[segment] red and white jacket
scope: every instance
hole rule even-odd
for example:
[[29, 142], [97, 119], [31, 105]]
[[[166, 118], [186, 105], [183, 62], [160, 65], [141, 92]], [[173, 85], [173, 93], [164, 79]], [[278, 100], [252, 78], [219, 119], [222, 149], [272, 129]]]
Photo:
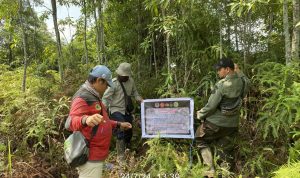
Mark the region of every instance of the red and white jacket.
[[[117, 126], [117, 122], [109, 119], [108, 114], [104, 105], [100, 99], [87, 89], [85, 87], [81, 87], [74, 96], [73, 99], [69, 115], [71, 117], [71, 121], [69, 129], [72, 131], [81, 131], [86, 138], [90, 143], [89, 160], [104, 160], [108, 157], [111, 137], [112, 137], [112, 129]], [[95, 136], [91, 140], [92, 127], [82, 125], [82, 119], [87, 116], [90, 116], [98, 113], [103, 115], [104, 121], [99, 124], [97, 132]]]

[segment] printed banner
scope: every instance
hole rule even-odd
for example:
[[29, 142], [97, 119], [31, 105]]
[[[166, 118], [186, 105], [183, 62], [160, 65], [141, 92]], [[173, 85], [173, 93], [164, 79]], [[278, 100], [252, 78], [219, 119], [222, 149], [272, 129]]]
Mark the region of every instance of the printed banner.
[[165, 99], [149, 99], [145, 100], [141, 105], [141, 110], [142, 132], [142, 138], [151, 138], [159, 136], [159, 137], [172, 138], [189, 138], [194, 139], [193, 119], [193, 115], [194, 105], [193, 99], [189, 98], [169, 98]]

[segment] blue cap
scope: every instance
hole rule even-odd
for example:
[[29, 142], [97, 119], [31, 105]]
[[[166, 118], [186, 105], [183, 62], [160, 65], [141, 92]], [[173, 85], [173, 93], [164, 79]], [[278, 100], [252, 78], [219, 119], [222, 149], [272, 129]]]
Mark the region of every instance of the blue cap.
[[112, 77], [112, 73], [111, 72], [106, 66], [102, 65], [98, 65], [96, 66], [91, 70], [90, 75], [91, 75], [95, 77], [105, 79], [110, 87], [113, 87]]

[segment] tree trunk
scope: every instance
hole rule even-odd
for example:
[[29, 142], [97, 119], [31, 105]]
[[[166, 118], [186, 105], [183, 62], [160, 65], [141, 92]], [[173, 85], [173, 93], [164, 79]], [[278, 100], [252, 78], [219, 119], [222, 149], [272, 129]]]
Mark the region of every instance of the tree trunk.
[[52, 9], [52, 13], [54, 26], [56, 38], [57, 45], [58, 59], [59, 70], [61, 81], [62, 83], [63, 79], [63, 73], [62, 56], [62, 49], [61, 45], [59, 29], [58, 30], [57, 15], [57, 11], [56, 0], [51, 0]]
[[268, 32], [267, 47], [269, 53], [270, 51], [270, 50], [272, 46], [269, 45], [271, 45], [270, 41], [271, 43], [271, 37], [273, 29], [274, 13], [272, 10], [272, 8], [269, 8], [269, 22], [268, 27], [269, 25], [268, 29], [269, 28]]
[[[66, 39], [69, 52], [70, 55], [69, 58], [74, 59], [76, 58], [74, 54], [75, 54], [75, 52], [72, 41], [73, 41], [73, 37], [71, 27], [71, 23], [68, 22], [69, 30], [69, 34], [71, 38], [70, 37], [70, 41], [69, 41]], [[69, 62], [65, 63], [65, 67], [68, 68], [69, 68], [70, 64], [71, 62], [72, 64], [71, 60], [66, 60]], [[71, 19], [70, 15], [69, 14], [69, 5], [67, 5], [66, 9], [67, 7], [68, 18]]]
[[243, 56], [244, 66], [244, 70], [246, 69], [247, 57], [247, 41], [246, 43], [247, 39], [246, 40], [247, 36], [247, 15], [246, 15], [244, 20], [243, 35]]
[[[167, 57], [168, 72], [169, 77], [171, 75], [171, 71], [170, 67], [171, 63], [170, 54], [170, 44], [169, 43], [170, 39], [169, 41], [170, 34], [168, 33], [166, 33], [166, 40], [165, 38], [166, 43]], [[169, 82], [168, 85], [170, 85]], [[170, 88], [170, 86], [167, 87]]]
[[222, 18], [221, 4], [220, 2], [218, 6], [219, 16], [219, 42], [220, 48], [220, 52], [219, 56], [220, 54], [220, 59], [221, 59], [223, 54], [222, 43], [222, 20], [221, 16]]
[[27, 60], [28, 56], [27, 51], [27, 36], [26, 31], [24, 26], [24, 22], [23, 11], [24, 9], [22, 0], [19, 0], [19, 17], [20, 23], [22, 34], [23, 51], [24, 59], [23, 58], [24, 68], [22, 84], [22, 91], [25, 92], [26, 88], [27, 69]]
[[283, 26], [284, 30], [285, 44], [285, 55], [286, 65], [290, 65], [291, 61], [291, 55], [290, 38], [289, 30], [288, 13], [288, 5], [287, 1], [289, 0], [284, 0], [283, 3]]
[[99, 35], [100, 33], [98, 21], [96, 10], [96, 6], [94, 0], [91, 1], [93, 5], [94, 10], [93, 8], [93, 11], [94, 17], [96, 28], [96, 36], [97, 52], [97, 58], [100, 64], [103, 62], [101, 60], [100, 49], [101, 51], [100, 46], [100, 37]]
[[106, 64], [107, 60], [106, 62], [105, 49], [104, 31], [103, 14], [103, 0], [99, 0], [98, 3], [98, 12], [99, 20], [98, 18], [99, 22], [99, 31], [100, 35], [99, 33], [100, 49], [100, 60], [102, 64]]
[[230, 10], [228, 4], [228, 3], [226, 0], [224, 3], [224, 10], [226, 14], [227, 24], [227, 31], [226, 29], [227, 33], [227, 43], [230, 47], [231, 45], [231, 30], [232, 20], [229, 14], [230, 14]]
[[250, 45], [251, 47], [250, 39], [247, 37], [251, 35], [251, 13], [252, 15], [251, 11], [250, 11], [246, 13], [244, 23], [244, 33], [243, 31], [244, 35], [243, 43], [244, 53], [244, 70], [246, 70], [246, 65], [247, 67], [248, 60], [247, 58], [250, 51]]
[[12, 42], [12, 35], [10, 32], [9, 37], [9, 39], [7, 45], [6, 43], [8, 51], [7, 55], [8, 61], [8, 65], [11, 65], [11, 63], [13, 60], [13, 55], [11, 46]]
[[156, 53], [156, 48], [154, 36], [156, 35], [152, 34], [152, 42], [153, 56], [155, 68], [155, 76], [157, 80], [158, 74], [157, 64]]
[[[188, 68], [188, 64], [189, 62], [186, 56], [187, 56], [187, 52], [189, 48], [189, 43], [186, 43], [187, 39], [186, 34], [185, 36], [186, 32], [185, 29], [183, 29], [182, 34], [181, 46], [179, 47], [181, 47], [181, 51], [182, 59], [184, 62], [184, 75], [183, 88], [186, 89], [186, 86], [188, 78], [188, 72], [189, 74]], [[182, 18], [187, 17], [186, 12], [184, 8], [183, 7], [181, 12], [182, 14]]]
[[238, 21], [236, 18], [234, 28], [235, 33], [234, 31], [235, 35], [235, 41], [236, 51], [239, 51], [239, 43], [238, 39], [239, 35], [237, 27], [238, 25]]
[[[166, 50], [167, 61], [168, 77], [171, 75], [171, 71], [170, 64], [171, 66], [170, 51], [170, 43], [169, 45], [170, 41], [169, 43], [170, 39], [170, 35], [168, 31], [165, 36]], [[165, 19], [165, 11], [164, 7], [160, 8], [162, 9], [162, 17], [164, 21]], [[170, 89], [170, 86], [171, 88], [169, 81], [168, 83], [168, 89]]]
[[[34, 24], [33, 42], [34, 46], [33, 44], [34, 51], [33, 54], [32, 54], [27, 58], [31, 59], [35, 59], [33, 60], [36, 61], [39, 63], [41, 63], [40, 59], [37, 58], [38, 49], [37, 48], [37, 28], [38, 24], [37, 24], [39, 20], [37, 17], [37, 16], [34, 15], [34, 6], [33, 8], [30, 2], [30, 0], [26, 0], [27, 5], [28, 7], [26, 8], [30, 8], [30, 15], [33, 16], [33, 17], [36, 22]], [[38, 59], [39, 61], [37, 61]]]
[[[140, 55], [141, 57], [140, 53], [141, 54], [139, 45], [140, 43], [141, 36], [140, 33], [141, 22], [140, 15], [140, 0], [138, 0], [137, 15], [137, 43], [136, 45], [138, 57], [137, 59], [138, 61], [137, 60], [138, 64], [137, 78], [139, 81], [141, 74], [141, 62]], [[150, 64], [151, 62], [151, 57], [150, 59]]]
[[85, 62], [87, 65], [89, 61], [88, 59], [88, 55], [87, 40], [87, 32], [86, 34], [87, 30], [87, 13], [86, 4], [86, 0], [83, 0], [84, 17], [84, 42], [85, 58]]
[[299, 0], [293, 0], [293, 29], [292, 46], [292, 60], [295, 61], [299, 61], [299, 27], [296, 27], [296, 25], [299, 21]]

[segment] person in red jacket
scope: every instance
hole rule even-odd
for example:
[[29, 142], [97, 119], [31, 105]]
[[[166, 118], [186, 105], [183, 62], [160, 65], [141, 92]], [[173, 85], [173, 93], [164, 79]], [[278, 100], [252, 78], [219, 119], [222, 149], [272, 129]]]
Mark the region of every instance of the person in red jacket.
[[[101, 100], [103, 94], [108, 86], [113, 87], [111, 71], [107, 67], [102, 65], [98, 65], [92, 69], [87, 80], [74, 95], [73, 98], [69, 115], [71, 119], [70, 118], [69, 129], [72, 131], [81, 131], [82, 133], [90, 143], [90, 147], [89, 158], [87, 162], [81, 166], [77, 167], [79, 178], [97, 178], [102, 177], [102, 172], [104, 160], [108, 157], [109, 151], [110, 142], [112, 135], [112, 129], [118, 127], [122, 129], [129, 129], [132, 127], [130, 123], [126, 122], [120, 122], [114, 121], [109, 119], [106, 109]], [[91, 133], [94, 126], [98, 126], [98, 128], [95, 136], [91, 138]]]

